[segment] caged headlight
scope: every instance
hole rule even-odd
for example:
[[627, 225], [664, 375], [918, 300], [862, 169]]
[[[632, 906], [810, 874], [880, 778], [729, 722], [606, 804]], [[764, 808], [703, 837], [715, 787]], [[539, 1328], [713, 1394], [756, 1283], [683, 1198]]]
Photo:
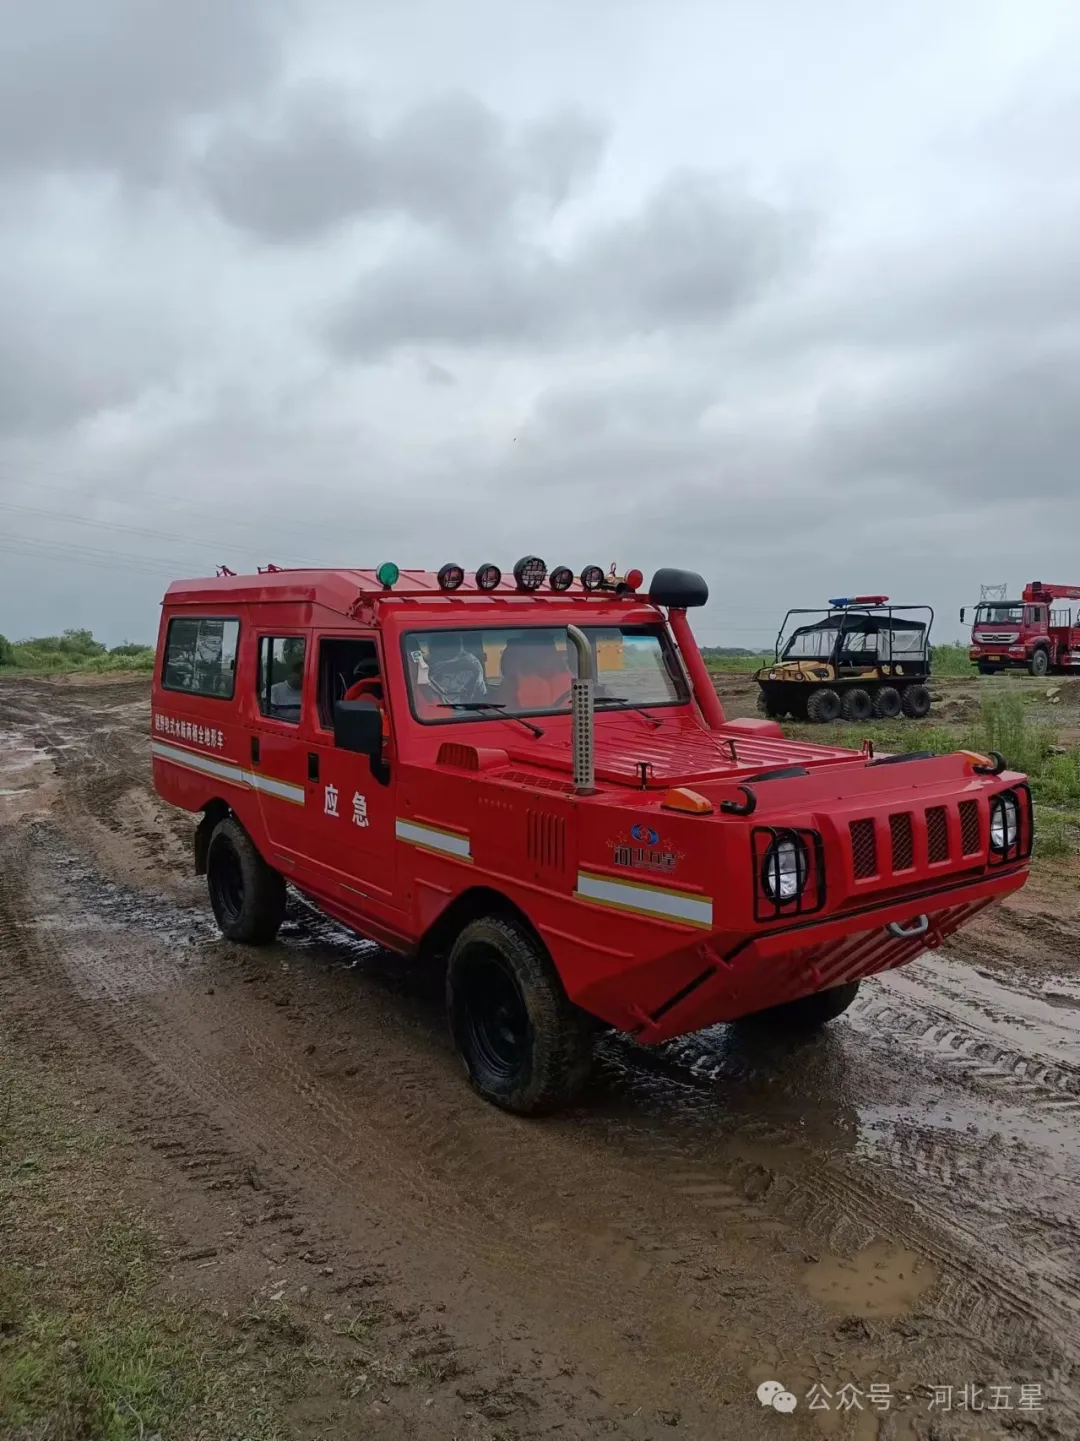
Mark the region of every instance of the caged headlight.
[[991, 805], [990, 822], [990, 846], [996, 853], [1007, 853], [1016, 845], [1019, 825], [1019, 808], [1015, 795], [1009, 791], [994, 798]]
[[772, 902], [779, 905], [796, 900], [803, 892], [808, 878], [809, 864], [806, 847], [798, 837], [781, 835], [771, 843], [766, 852], [762, 864], [761, 881], [766, 894]]

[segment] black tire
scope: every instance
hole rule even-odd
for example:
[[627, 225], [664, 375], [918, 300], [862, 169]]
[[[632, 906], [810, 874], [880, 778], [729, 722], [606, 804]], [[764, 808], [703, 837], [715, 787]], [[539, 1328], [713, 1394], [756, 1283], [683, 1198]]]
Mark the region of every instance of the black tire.
[[899, 690], [893, 686], [882, 686], [875, 694], [873, 700], [874, 715], [880, 719], [894, 719], [900, 716], [902, 712], [902, 698]]
[[931, 709], [931, 697], [929, 689], [921, 683], [910, 685], [904, 689], [902, 697], [902, 706], [904, 714], [910, 718], [917, 719], [925, 717]]
[[842, 699], [842, 713], [846, 720], [856, 722], [865, 722], [872, 717], [874, 708], [873, 701], [869, 691], [860, 687], [856, 687], [844, 691]]
[[764, 689], [759, 689], [759, 694], [757, 700], [757, 709], [759, 714], [770, 719], [777, 719], [784, 713], [779, 701], [769, 697]]
[[1039, 647], [1033, 653], [1029, 665], [1030, 675], [1037, 677], [1043, 677], [1049, 672], [1049, 655], [1045, 648]]
[[766, 1027], [772, 1030], [804, 1033], [818, 1030], [839, 1016], [850, 1007], [858, 994], [860, 982], [856, 981], [799, 998], [741, 1018], [741, 1022], [756, 1027]]
[[987, 676], [996, 674], [1000, 671], [1001, 667], [982, 661], [978, 662], [978, 674]]
[[515, 921], [498, 916], [484, 916], [465, 926], [453, 945], [448, 962], [446, 1002], [451, 1032], [474, 1089], [489, 1102], [520, 1115], [543, 1115], [571, 1104], [586, 1083], [591, 1068], [594, 1027], [591, 1018], [569, 1001], [553, 965], [540, 943]]
[[807, 702], [807, 716], [810, 721], [817, 723], [831, 723], [839, 719], [842, 707], [840, 696], [834, 689], [822, 687], [813, 691], [809, 696]]
[[229, 817], [218, 823], [211, 836], [207, 854], [207, 882], [211, 904], [220, 930], [229, 940], [250, 945], [266, 945], [275, 938], [285, 915], [285, 883], [283, 877], [263, 860], [247, 833], [235, 818]]

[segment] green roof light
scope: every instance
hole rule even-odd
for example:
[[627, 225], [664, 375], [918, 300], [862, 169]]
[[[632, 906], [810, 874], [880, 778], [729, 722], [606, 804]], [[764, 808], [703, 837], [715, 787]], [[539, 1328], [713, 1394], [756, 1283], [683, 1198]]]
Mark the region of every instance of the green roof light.
[[399, 579], [400, 572], [398, 567], [393, 562], [386, 562], [381, 565], [376, 572], [376, 580], [386, 589], [391, 589]]

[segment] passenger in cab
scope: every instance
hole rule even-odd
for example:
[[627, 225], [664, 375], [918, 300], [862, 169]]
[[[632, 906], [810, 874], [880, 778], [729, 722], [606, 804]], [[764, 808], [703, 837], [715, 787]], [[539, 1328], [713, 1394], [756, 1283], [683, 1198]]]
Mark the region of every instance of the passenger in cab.
[[568, 704], [573, 680], [568, 652], [557, 648], [555, 634], [552, 630], [538, 629], [524, 632], [509, 641], [502, 654], [500, 701], [510, 711], [526, 712], [557, 708]]

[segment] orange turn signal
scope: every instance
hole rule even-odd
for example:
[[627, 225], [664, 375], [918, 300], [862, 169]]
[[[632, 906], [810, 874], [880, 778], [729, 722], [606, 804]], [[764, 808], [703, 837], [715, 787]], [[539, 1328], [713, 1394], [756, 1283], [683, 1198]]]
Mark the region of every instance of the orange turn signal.
[[994, 766], [991, 758], [980, 753], [967, 750], [963, 750], [959, 753], [972, 763], [972, 765], [980, 765], [990, 767]]
[[705, 797], [690, 789], [682, 787], [668, 790], [665, 794], [661, 803], [662, 808], [693, 814], [709, 814], [713, 812], [713, 805]]

